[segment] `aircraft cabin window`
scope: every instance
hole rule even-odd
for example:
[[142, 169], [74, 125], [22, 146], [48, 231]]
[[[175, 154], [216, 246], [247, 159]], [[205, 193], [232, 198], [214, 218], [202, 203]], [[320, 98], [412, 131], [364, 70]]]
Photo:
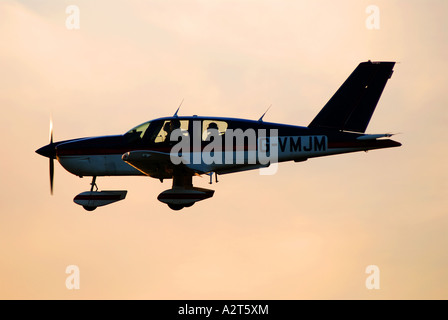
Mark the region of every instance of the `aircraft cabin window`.
[[182, 133], [184, 136], [188, 136], [188, 120], [184, 120], [172, 119], [170, 120], [166, 120], [155, 138], [155, 143], [168, 142], [170, 142], [170, 136], [173, 131], [177, 129], [181, 129]]
[[202, 138], [203, 142], [208, 140], [210, 136], [215, 135], [216, 135], [217, 132], [220, 136], [224, 135], [228, 125], [227, 123], [223, 121], [211, 120], [204, 120], [203, 123]]

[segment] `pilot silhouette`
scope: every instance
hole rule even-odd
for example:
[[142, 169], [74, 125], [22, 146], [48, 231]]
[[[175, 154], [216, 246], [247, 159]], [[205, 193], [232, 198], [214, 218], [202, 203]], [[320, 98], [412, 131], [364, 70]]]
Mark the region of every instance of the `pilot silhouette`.
[[169, 122], [165, 123], [163, 130], [168, 133], [167, 134], [164, 141], [169, 143], [170, 142], [170, 138], [173, 131], [180, 128], [181, 126], [181, 124], [179, 120], [178, 119], [174, 119]]
[[214, 122], [210, 122], [207, 128], [205, 140], [208, 141], [210, 141], [210, 138], [219, 134], [218, 127], [218, 125]]

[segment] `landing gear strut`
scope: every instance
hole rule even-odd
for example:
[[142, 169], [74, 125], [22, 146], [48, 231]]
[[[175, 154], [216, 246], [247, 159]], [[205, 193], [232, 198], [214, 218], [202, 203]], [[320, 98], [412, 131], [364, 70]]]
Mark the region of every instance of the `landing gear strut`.
[[[93, 192], [94, 187], [96, 192], [97, 190], [98, 192], [98, 188], [96, 184], [96, 176], [93, 176], [91, 184], [91, 187], [90, 192]], [[87, 211], [94, 211], [97, 207], [98, 206], [83, 205], [83, 208]]]

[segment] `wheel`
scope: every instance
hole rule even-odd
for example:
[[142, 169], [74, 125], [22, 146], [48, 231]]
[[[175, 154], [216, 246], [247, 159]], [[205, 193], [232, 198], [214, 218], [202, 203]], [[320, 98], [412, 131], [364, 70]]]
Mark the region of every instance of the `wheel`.
[[168, 205], [170, 209], [178, 211], [179, 210], [183, 209], [184, 207], [183, 205], [175, 204], [168, 204]]
[[96, 209], [98, 207], [87, 206], [83, 206], [84, 209], [88, 211], [92, 211]]

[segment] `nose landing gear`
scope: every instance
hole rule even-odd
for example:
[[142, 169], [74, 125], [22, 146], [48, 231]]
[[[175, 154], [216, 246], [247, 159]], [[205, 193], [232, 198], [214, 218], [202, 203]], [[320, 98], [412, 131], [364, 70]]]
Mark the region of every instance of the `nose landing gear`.
[[90, 191], [84, 192], [79, 194], [74, 198], [74, 202], [79, 205], [81, 205], [84, 209], [88, 211], [94, 211], [97, 207], [106, 205], [125, 199], [127, 192], [126, 190], [101, 191], [99, 191], [96, 183], [96, 176], [94, 176], [91, 183], [91, 187]]

